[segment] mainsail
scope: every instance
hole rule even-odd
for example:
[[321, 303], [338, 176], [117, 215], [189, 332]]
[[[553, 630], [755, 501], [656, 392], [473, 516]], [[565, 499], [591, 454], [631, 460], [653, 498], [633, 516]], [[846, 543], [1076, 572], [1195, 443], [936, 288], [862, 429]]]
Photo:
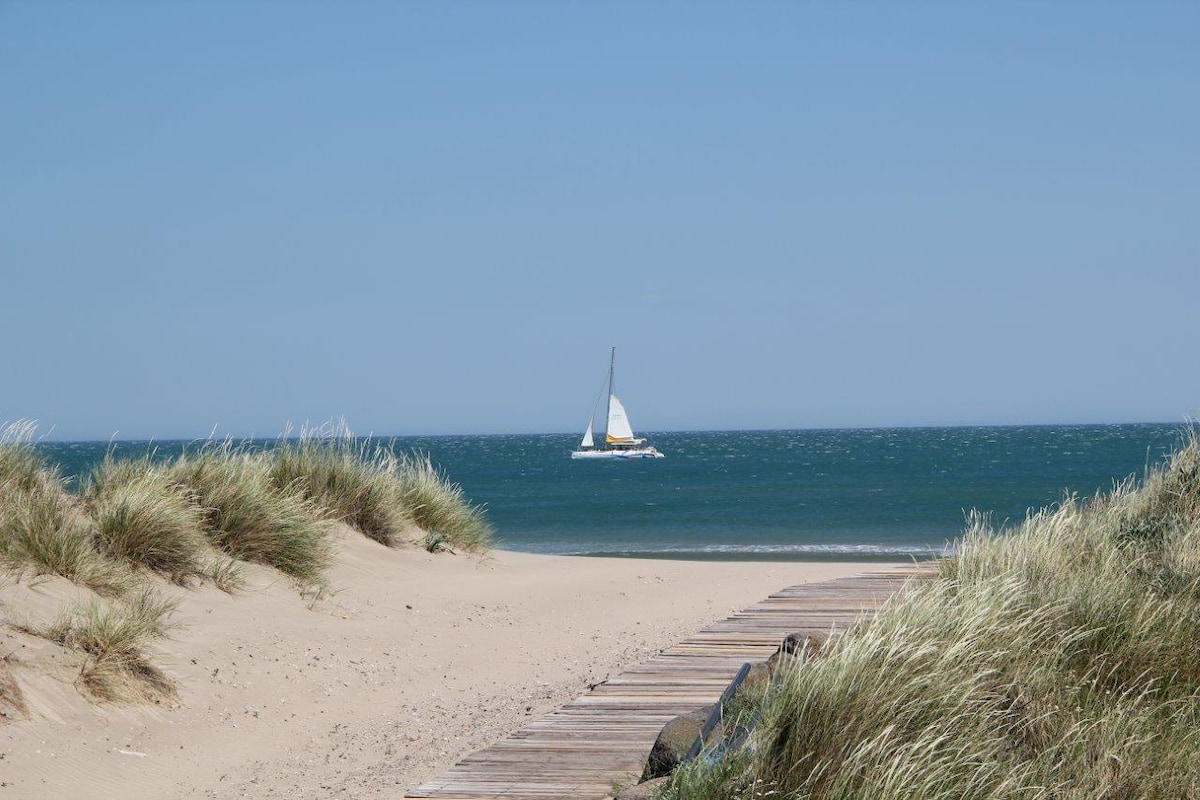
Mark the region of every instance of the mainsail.
[[608, 415], [605, 440], [609, 444], [632, 444], [636, 443], [632, 429], [623, 405], [615, 395], [610, 395], [608, 410]]

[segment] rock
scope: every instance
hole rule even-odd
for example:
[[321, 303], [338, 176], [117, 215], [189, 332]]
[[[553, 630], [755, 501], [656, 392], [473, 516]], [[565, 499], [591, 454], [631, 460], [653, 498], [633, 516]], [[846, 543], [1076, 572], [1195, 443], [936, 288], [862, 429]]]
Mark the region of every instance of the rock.
[[809, 656], [817, 655], [828, 639], [827, 634], [819, 633], [802, 634], [798, 633], [793, 633], [786, 636], [780, 649], [789, 654], [796, 654], [803, 651]]
[[787, 635], [777, 651], [767, 662], [772, 676], [776, 673], [785, 658], [794, 659], [801, 662], [818, 655], [828, 638], [827, 634], [815, 633], [806, 634], [797, 632]]
[[623, 789], [615, 796], [614, 800], [650, 800], [654, 792], [668, 780], [668, 776], [663, 776], [651, 779], [630, 787]]
[[[681, 762], [697, 738], [713, 707], [707, 706], [672, 719], [663, 727], [652, 748], [642, 777], [643, 781], [669, 775]], [[710, 734], [710, 739], [721, 735], [719, 723]]]

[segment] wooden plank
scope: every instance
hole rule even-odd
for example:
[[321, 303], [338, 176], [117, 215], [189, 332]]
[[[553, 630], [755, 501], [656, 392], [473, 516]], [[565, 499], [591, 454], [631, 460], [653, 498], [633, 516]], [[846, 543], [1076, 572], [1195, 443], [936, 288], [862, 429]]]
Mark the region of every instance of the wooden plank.
[[450, 800], [599, 800], [610, 796], [613, 785], [635, 781], [662, 726], [675, 716], [715, 703], [744, 662], [765, 660], [789, 633], [824, 634], [840, 631], [881, 606], [909, 580], [931, 577], [937, 567], [927, 563], [857, 575], [827, 582], [786, 587], [754, 605], [713, 624], [672, 647], [636, 665], [500, 741], [466, 757], [450, 769], [412, 791], [405, 797]]

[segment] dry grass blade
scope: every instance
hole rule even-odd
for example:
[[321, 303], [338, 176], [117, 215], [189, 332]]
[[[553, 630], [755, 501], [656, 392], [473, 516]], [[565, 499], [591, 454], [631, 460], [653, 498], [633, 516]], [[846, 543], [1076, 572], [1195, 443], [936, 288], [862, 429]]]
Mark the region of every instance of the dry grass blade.
[[23, 694], [13, 674], [9, 663], [10, 658], [0, 658], [0, 721], [10, 721], [17, 718], [24, 718], [29, 716], [29, 711]]

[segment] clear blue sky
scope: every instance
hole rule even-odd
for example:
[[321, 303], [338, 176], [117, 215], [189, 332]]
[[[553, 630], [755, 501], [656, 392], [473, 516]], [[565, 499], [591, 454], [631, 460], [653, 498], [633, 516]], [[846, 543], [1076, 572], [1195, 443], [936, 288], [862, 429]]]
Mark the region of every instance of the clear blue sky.
[[104, 438], [275, 435], [287, 424], [344, 416], [357, 432], [380, 434], [581, 431], [616, 344], [619, 390], [637, 430], [1153, 421], [1180, 421], [1200, 406], [1200, 3], [520, 3], [280, 2], [0, 2], [0, 421], [32, 417], [57, 439]]

